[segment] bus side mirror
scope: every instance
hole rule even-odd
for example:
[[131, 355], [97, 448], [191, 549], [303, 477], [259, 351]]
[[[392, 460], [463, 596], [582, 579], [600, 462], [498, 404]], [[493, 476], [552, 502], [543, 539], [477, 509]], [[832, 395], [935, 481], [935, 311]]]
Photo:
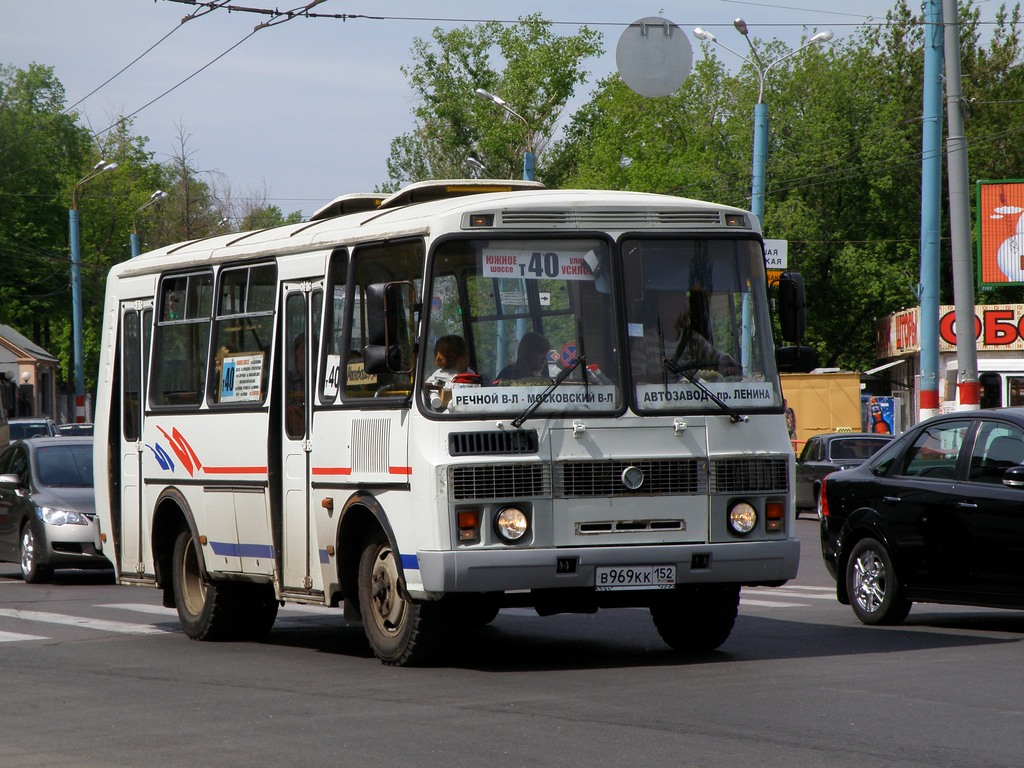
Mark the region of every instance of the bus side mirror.
[[798, 272], [784, 272], [781, 276], [779, 282], [779, 317], [783, 340], [798, 344], [803, 338], [805, 330], [805, 320], [806, 314], [804, 285], [802, 277]]
[[805, 346], [788, 346], [777, 348], [775, 352], [777, 369], [783, 373], [809, 373], [818, 367], [818, 355], [815, 349]]
[[366, 287], [367, 339], [369, 343], [364, 350], [364, 368], [367, 374], [406, 373], [412, 372], [414, 352], [416, 296], [414, 286], [408, 282], [374, 283]]

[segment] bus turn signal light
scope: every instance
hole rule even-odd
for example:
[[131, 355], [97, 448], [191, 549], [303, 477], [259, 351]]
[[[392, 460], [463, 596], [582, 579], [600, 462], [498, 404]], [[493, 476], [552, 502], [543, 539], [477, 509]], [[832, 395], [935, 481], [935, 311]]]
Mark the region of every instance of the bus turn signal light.
[[460, 542], [475, 541], [479, 539], [479, 511], [474, 509], [462, 510], [457, 512], [458, 534], [458, 538]]
[[765, 529], [769, 532], [780, 531], [784, 529], [785, 515], [785, 506], [783, 502], [777, 501], [768, 501], [765, 506]]

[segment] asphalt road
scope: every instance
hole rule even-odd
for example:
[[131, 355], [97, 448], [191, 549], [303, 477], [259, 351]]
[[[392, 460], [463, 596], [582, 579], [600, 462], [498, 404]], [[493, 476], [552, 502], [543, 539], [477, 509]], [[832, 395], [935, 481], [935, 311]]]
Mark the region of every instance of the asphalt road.
[[157, 589], [114, 586], [92, 576], [60, 573], [52, 585], [24, 585], [13, 566], [0, 566], [0, 686], [5, 704], [0, 736], [0, 768], [111, 768], [181, 766], [493, 766], [858, 766], [1020, 766], [1024, 760], [1024, 693], [1020, 660], [1024, 613], [916, 605], [905, 625], [893, 628], [865, 628], [836, 600], [817, 548], [817, 521], [804, 517], [797, 522], [804, 548], [799, 577], [785, 588], [744, 590], [736, 630], [718, 652], [687, 658], [673, 653], [661, 642], [645, 610], [541, 618], [525, 610], [503, 611], [491, 626], [459, 637], [439, 666], [426, 669], [385, 668], [369, 654], [360, 627], [346, 623], [337, 611], [285, 607], [266, 643], [194, 643], [179, 632], [175, 612], [162, 608]]

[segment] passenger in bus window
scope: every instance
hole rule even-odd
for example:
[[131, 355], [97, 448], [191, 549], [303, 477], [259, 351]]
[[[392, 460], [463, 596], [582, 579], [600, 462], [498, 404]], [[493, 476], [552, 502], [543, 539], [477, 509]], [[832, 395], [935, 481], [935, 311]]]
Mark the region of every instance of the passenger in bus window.
[[516, 361], [502, 369], [496, 377], [496, 381], [542, 378], [546, 379], [550, 378], [548, 374], [547, 355], [551, 345], [545, 336], [536, 332], [530, 331], [525, 333], [519, 342]]
[[439, 410], [446, 407], [450, 399], [452, 383], [458, 376], [468, 374], [478, 382], [479, 378], [469, 367], [469, 355], [465, 340], [460, 335], [447, 335], [439, 338], [434, 347], [434, 361], [438, 368], [426, 379], [424, 387], [431, 392], [430, 398], [431, 406]]
[[434, 362], [438, 367], [426, 381], [426, 385], [431, 388], [439, 389], [450, 383], [455, 376], [460, 373], [473, 373], [469, 367], [469, 357], [466, 342], [460, 335], [447, 335], [439, 338], [435, 344], [434, 353]]
[[690, 299], [685, 291], [658, 291], [657, 304], [657, 317], [652, 325], [644, 328], [643, 336], [631, 338], [632, 352], [637, 373], [646, 382], [662, 382], [667, 372], [670, 382], [679, 378], [670, 370], [666, 370], [665, 359], [670, 360], [689, 372], [702, 374], [702, 378], [713, 377], [735, 376], [740, 374], [740, 366], [732, 356], [715, 348], [694, 324], [689, 307]]

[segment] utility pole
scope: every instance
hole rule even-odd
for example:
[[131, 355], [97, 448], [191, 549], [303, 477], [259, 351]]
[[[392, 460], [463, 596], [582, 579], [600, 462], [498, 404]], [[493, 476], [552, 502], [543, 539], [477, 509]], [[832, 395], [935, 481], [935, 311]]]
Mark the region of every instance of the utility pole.
[[920, 358], [918, 391], [919, 401], [919, 419], [923, 420], [939, 413], [938, 372], [939, 271], [941, 206], [942, 128], [942, 101], [943, 30], [940, 0], [924, 0], [924, 67], [922, 133], [922, 184], [920, 251], [920, 282], [918, 288], [920, 307]]
[[946, 97], [946, 106], [948, 133], [946, 150], [948, 171], [950, 221], [955, 309], [959, 401], [958, 410], [979, 410], [980, 404], [976, 340], [974, 329], [974, 309], [975, 301], [971, 236], [967, 146], [964, 130], [962, 103], [961, 44], [959, 30], [957, 0], [943, 0]]

